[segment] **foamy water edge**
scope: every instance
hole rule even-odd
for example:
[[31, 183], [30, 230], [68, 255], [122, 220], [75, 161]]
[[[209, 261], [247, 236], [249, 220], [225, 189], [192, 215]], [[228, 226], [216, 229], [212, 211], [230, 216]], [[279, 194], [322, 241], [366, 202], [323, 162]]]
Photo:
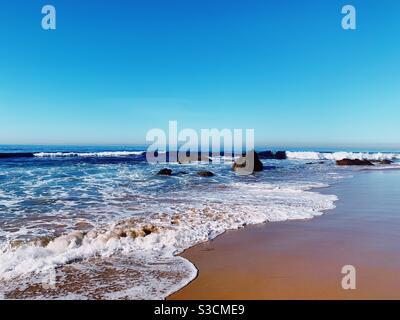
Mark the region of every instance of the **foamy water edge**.
[[[3, 279], [10, 281], [17, 277], [23, 276], [38, 272], [46, 272], [52, 268], [61, 266], [78, 259], [83, 259], [96, 255], [103, 259], [119, 252], [135, 256], [138, 251], [142, 259], [147, 253], [150, 258], [155, 251], [160, 257], [165, 257], [169, 259], [184, 259], [187, 276], [185, 280], [177, 283], [175, 287], [170, 285], [168, 292], [164, 291], [163, 295], [149, 297], [155, 299], [162, 299], [179, 290], [196, 278], [198, 271], [192, 263], [177, 255], [189, 248], [200, 243], [213, 239], [228, 230], [237, 229], [249, 224], [298, 219], [308, 219], [322, 214], [327, 210], [333, 209], [337, 197], [332, 195], [323, 195], [313, 190], [316, 188], [327, 187], [327, 185], [315, 184], [288, 186], [278, 186], [261, 183], [244, 185], [237, 183], [231, 186], [234, 190], [238, 189], [241, 194], [240, 207], [224, 213], [224, 204], [219, 205], [217, 201], [208, 205], [200, 204], [198, 208], [190, 208], [192, 212], [176, 226], [171, 226], [171, 215], [148, 217], [140, 222], [127, 219], [111, 225], [108, 230], [93, 230], [86, 234], [75, 232], [54, 239], [46, 246], [24, 245], [18, 248], [3, 248], [0, 258], [0, 273]], [[134, 240], [128, 236], [121, 237], [121, 233], [140, 232], [140, 228], [147, 227], [151, 225], [158, 229], [145, 237], [138, 235]], [[134, 292], [130, 298], [134, 299], [149, 298], [147, 294], [136, 295]], [[108, 298], [118, 298], [117, 291], [114, 296]], [[238, 193], [234, 192], [233, 197], [238, 197]]]

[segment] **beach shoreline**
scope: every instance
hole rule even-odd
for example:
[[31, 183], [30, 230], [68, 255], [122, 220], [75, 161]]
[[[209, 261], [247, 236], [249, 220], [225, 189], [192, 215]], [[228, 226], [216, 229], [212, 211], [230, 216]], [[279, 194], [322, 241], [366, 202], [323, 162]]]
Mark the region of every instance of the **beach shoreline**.
[[[231, 165], [222, 165], [217, 161], [204, 164], [185, 164], [173, 163], [149, 165], [138, 150], [81, 149], [72, 155], [68, 148], [61, 153], [44, 148], [38, 157], [30, 158], [18, 158], [1, 162], [2, 176], [9, 183], [0, 192], [3, 209], [3, 251], [0, 257], [2, 291], [7, 299], [163, 299], [176, 296], [201, 283], [206, 275], [207, 283], [201, 290], [217, 298], [266, 298], [265, 289], [275, 293], [271, 298], [279, 298], [280, 283], [273, 284], [276, 288], [268, 289], [272, 282], [264, 279], [281, 279], [291, 275], [292, 270], [280, 270], [282, 264], [314, 272], [310, 267], [292, 260], [298, 255], [307, 256], [311, 241], [323, 236], [327, 226], [315, 222], [327, 220], [313, 217], [319, 216], [330, 217], [338, 199], [348, 204], [358, 199], [352, 194], [360, 185], [351, 176], [377, 176], [392, 170], [395, 180], [376, 200], [386, 202], [386, 196], [397, 198], [391, 194], [398, 179], [396, 175], [397, 164], [355, 167], [338, 166], [331, 160], [303, 160], [308, 157], [321, 159], [343, 157], [342, 151], [336, 154], [304, 153], [292, 155], [285, 161], [264, 158], [264, 171], [253, 175], [243, 176], [233, 173]], [[400, 154], [362, 154], [346, 153], [349, 157], [398, 158]], [[364, 181], [364, 201], [371, 199], [370, 192], [379, 180]], [[339, 237], [351, 239], [364, 231], [345, 232], [339, 227]], [[383, 215], [385, 222], [399, 205], [398, 201]], [[341, 220], [331, 222], [333, 226], [340, 227], [347, 224]], [[59, 210], [49, 218], [48, 213], [56, 205]], [[317, 282], [322, 283], [326, 275], [322, 272]], [[348, 202], [344, 199], [349, 194], [356, 198]], [[335, 234], [328, 233], [327, 239], [335, 240]], [[332, 272], [337, 286], [337, 268]], [[298, 291], [304, 291], [297, 282], [294, 287]], [[213, 173], [204, 178], [199, 172]], [[314, 248], [321, 251], [321, 244], [317, 243]], [[160, 175], [164, 171], [170, 171], [171, 175]], [[384, 243], [382, 247], [390, 249], [390, 244]], [[292, 249], [292, 244], [299, 244], [299, 248]], [[201, 298], [195, 294], [190, 293], [189, 297]], [[376, 208], [386, 208], [381, 202]], [[318, 293], [317, 297], [325, 297], [324, 293]], [[231, 288], [232, 279], [238, 280]], [[385, 230], [391, 230], [394, 225], [390, 225]]]
[[[400, 220], [396, 215], [396, 205], [400, 206], [400, 201], [396, 197], [400, 191], [400, 187], [396, 184], [400, 175], [398, 170], [371, 170], [357, 173], [353, 178], [343, 180], [330, 187], [313, 191], [325, 194], [336, 194], [339, 198], [336, 208], [312, 219], [298, 220], [250, 225], [238, 230], [230, 230], [210, 241], [199, 244], [186, 250], [180, 255], [191, 262], [198, 270], [197, 277], [186, 286], [168, 297], [167, 300], [192, 299], [400, 299], [400, 281], [396, 276], [400, 270], [400, 250], [395, 244], [400, 238]], [[341, 272], [342, 266], [354, 265], [357, 271], [357, 290], [345, 290], [340, 286], [343, 276]]]

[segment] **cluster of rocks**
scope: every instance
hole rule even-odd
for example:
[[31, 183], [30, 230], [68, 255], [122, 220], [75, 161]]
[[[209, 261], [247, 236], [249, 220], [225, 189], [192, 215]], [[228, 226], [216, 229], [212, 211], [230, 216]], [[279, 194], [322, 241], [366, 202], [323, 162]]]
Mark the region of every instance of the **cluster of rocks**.
[[[239, 174], [253, 174], [251, 173], [262, 171], [264, 167], [260, 159], [268, 159], [283, 160], [287, 159], [286, 151], [279, 151], [275, 152], [271, 151], [263, 151], [258, 153], [252, 150], [243, 154], [233, 163], [232, 169]], [[198, 152], [190, 154], [190, 152], [176, 154], [171, 157], [172, 153], [166, 152], [166, 162], [177, 162], [181, 164], [195, 162], [212, 162], [210, 157], [215, 156], [223, 156], [223, 153], [214, 154], [212, 153], [202, 153]], [[159, 171], [156, 175], [162, 175], [169, 176], [174, 175], [171, 169], [165, 168]], [[210, 171], [200, 171], [196, 174], [202, 177], [211, 177], [215, 175]], [[178, 172], [177, 174], [182, 174], [182, 172]]]
[[[275, 152], [271, 151], [263, 151], [258, 153], [253, 150], [241, 155], [238, 159], [235, 160], [232, 166], [232, 170], [242, 175], [247, 175], [252, 174], [255, 172], [259, 172], [265, 169], [260, 159], [268, 159], [283, 160], [287, 159], [287, 155], [285, 151], [279, 151]], [[373, 166], [376, 164], [388, 165], [394, 162], [390, 160], [378, 160], [356, 159], [343, 159], [335, 161], [338, 166]], [[179, 163], [189, 163], [192, 161], [207, 161], [211, 162], [210, 155], [208, 154], [195, 153], [195, 155], [185, 154], [187, 161], [186, 162], [180, 158]], [[202, 177], [211, 177], [215, 175], [210, 171], [198, 171], [197, 174]], [[158, 175], [163, 175], [170, 176], [173, 174], [171, 169], [165, 168], [158, 172]], [[320, 161], [318, 162], [310, 162], [306, 164], [322, 164], [326, 161]], [[176, 174], [187, 174], [184, 172], [179, 172]]]
[[[253, 149], [237, 159], [233, 164], [232, 169], [239, 174], [251, 174], [255, 172], [261, 172], [264, 168], [259, 156]], [[167, 168], [163, 168], [156, 174], [159, 175], [170, 176], [174, 174], [171, 169]], [[197, 175], [201, 177], [210, 177], [214, 176], [214, 173], [210, 171], [197, 171]], [[276, 157], [275, 159], [279, 158], [284, 159], [286, 158], [286, 153], [284, 158], [282, 154], [275, 153], [277, 154], [272, 154]], [[264, 152], [264, 158], [266, 155]]]

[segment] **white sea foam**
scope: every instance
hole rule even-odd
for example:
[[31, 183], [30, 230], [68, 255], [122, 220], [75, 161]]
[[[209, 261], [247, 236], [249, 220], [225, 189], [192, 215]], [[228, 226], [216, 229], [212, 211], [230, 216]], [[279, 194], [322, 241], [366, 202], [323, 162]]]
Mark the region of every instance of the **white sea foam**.
[[[158, 213], [125, 219], [106, 226], [100, 226], [86, 234], [76, 231], [54, 239], [45, 247], [29, 244], [15, 248], [8, 243], [3, 243], [0, 253], [0, 278], [8, 284], [13, 283], [13, 279], [29, 278], [31, 274], [42, 273], [57, 267], [64, 266], [70, 262], [93, 257], [106, 258], [111, 262], [116, 253], [131, 258], [138, 266], [143, 265], [140, 279], [136, 282], [124, 282], [117, 284], [119, 289], [103, 294], [103, 298], [130, 298], [134, 299], [149, 298], [161, 299], [191, 281], [196, 276], [196, 270], [189, 262], [175, 255], [196, 244], [213, 238], [229, 229], [236, 229], [248, 224], [254, 224], [269, 221], [281, 221], [293, 219], [308, 219], [321, 214], [326, 210], [332, 209], [337, 198], [332, 195], [325, 195], [309, 189], [325, 186], [318, 183], [287, 183], [273, 184], [262, 182], [234, 182], [227, 185], [219, 185], [206, 190], [199, 191], [195, 198], [191, 197], [194, 190], [170, 192], [167, 199], [160, 201], [150, 201], [146, 204], [149, 210]], [[148, 235], [134, 238], [129, 236], [133, 230], [137, 230], [150, 225], [156, 229]], [[154, 274], [172, 272], [181, 275], [182, 278], [158, 277]], [[83, 297], [90, 296], [92, 288], [88, 287]], [[66, 296], [74, 294], [74, 292], [65, 292]], [[0, 292], [8, 289], [5, 284]], [[129, 235], [121, 237], [122, 232]]]
[[289, 159], [310, 160], [336, 160], [349, 159], [353, 159], [384, 160], [395, 160], [400, 159], [400, 153], [384, 153], [380, 152], [376, 153], [358, 152], [335, 152], [331, 153], [323, 152], [299, 152], [287, 151], [287, 156]]

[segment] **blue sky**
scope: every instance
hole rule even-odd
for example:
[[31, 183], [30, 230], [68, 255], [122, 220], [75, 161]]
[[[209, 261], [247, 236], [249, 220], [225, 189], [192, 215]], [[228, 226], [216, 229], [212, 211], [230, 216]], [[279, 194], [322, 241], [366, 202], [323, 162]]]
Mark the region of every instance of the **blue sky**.
[[[177, 120], [180, 128], [255, 128], [256, 144], [274, 146], [351, 146], [400, 147], [400, 2], [396, 0], [338, 1], [334, 0], [306, 1], [280, 0], [248, 1], [204, 0], [91, 0], [1, 0], [0, 8], [0, 143], [19, 144], [132, 144], [143, 143], [148, 130], [156, 127], [167, 128], [169, 120]], [[57, 31], [44, 31], [41, 27], [41, 7], [51, 3], [57, 8]], [[346, 31], [341, 28], [341, 7], [350, 3], [357, 8], [357, 31]]]

